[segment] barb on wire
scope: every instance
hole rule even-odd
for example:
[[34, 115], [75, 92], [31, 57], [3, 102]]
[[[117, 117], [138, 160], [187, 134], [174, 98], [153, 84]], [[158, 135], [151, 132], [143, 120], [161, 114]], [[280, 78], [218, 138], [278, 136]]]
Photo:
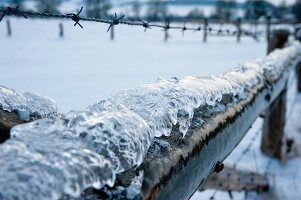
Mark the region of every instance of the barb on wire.
[[114, 18], [110, 24], [110, 25], [107, 30], [107, 32], [114, 26], [119, 24], [121, 19], [122, 19], [126, 16], [124, 15], [122, 15], [122, 16], [118, 18], [117, 15], [117, 14], [116, 12]]
[[80, 16], [81, 11], [82, 13], [83, 7], [84, 6], [82, 6], [78, 13], [74, 14], [76, 13], [71, 13], [66, 15], [69, 16], [70, 16], [73, 21], [75, 22], [74, 26], [78, 25], [79, 26], [82, 28], [84, 27], [78, 22], [82, 19]]
[[169, 18], [166, 20], [165, 26], [164, 26], [162, 31], [166, 31], [170, 29], [171, 28], [170, 25], [171, 22]]
[[2, 10], [2, 16], [1, 14], [0, 22], [1, 22], [5, 15], [18, 15], [18, 14], [24, 17], [24, 18], [28, 18], [27, 17], [23, 12], [19, 10], [19, 6], [14, 7], [16, 8], [8, 7], [5, 8], [0, 10], [1, 12]]
[[187, 31], [186, 22], [185, 20], [183, 27], [182, 28], [182, 35], [184, 36], [185, 31]]
[[197, 32], [202, 30], [201, 26], [199, 26], [193, 31]]
[[141, 25], [145, 28], [144, 31], [145, 33], [147, 29], [152, 29], [149, 27], [149, 23], [151, 22], [146, 22], [141, 19], [138, 20], [143, 24]]
[[249, 143], [246, 148], [242, 151], [241, 155], [239, 156], [237, 160], [233, 166], [234, 169], [236, 169], [236, 168], [239, 163], [243, 158], [251, 149], [251, 148], [254, 143], [256, 139], [259, 135], [259, 133], [263, 130], [260, 128], [251, 139]]
[[218, 30], [218, 35], [221, 35], [222, 33], [222, 31], [221, 26]]

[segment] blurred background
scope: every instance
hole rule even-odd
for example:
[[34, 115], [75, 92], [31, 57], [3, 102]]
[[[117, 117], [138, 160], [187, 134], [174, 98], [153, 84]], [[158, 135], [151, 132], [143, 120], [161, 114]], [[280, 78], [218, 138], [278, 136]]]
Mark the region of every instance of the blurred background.
[[[301, 0], [144, 0], [0, 0], [0, 6], [19, 6], [20, 10], [43, 12], [56, 14], [77, 13], [83, 5], [83, 10], [80, 16], [105, 19], [114, 19], [114, 15], [120, 16], [125, 15], [124, 20], [135, 22], [140, 21], [166, 25], [171, 21], [171, 25], [183, 27], [203, 28], [202, 31], [164, 30], [160, 28], [145, 29], [141, 27], [118, 25], [108, 31], [109, 24], [79, 21], [83, 28], [74, 25], [74, 21], [63, 19], [47, 19], [38, 17], [29, 19], [19, 16], [5, 16], [0, 24], [0, 57], [1, 85], [21, 91], [37, 93], [53, 98], [63, 112], [85, 109], [87, 106], [109, 97], [122, 90], [138, 87], [143, 84], [154, 82], [161, 77], [167, 79], [173, 77], [198, 76], [210, 76], [219, 74], [248, 61], [265, 57], [267, 53], [267, 36], [269, 31], [280, 28], [285, 28], [294, 33], [295, 25], [301, 22]], [[292, 160], [291, 164], [284, 166], [276, 161], [271, 161], [259, 151], [261, 126], [263, 121], [259, 118], [246, 138], [224, 163], [231, 165], [235, 162], [245, 147], [252, 141], [248, 152], [238, 167], [245, 170], [254, 171], [266, 173], [269, 169], [273, 175], [272, 179], [275, 183], [273, 188], [277, 197], [249, 195], [247, 199], [300, 199], [301, 174], [300, 170], [301, 164], [300, 158]], [[217, 193], [217, 189], [198, 192], [191, 198], [200, 199], [233, 199], [226, 191]], [[243, 191], [233, 194], [238, 199], [245, 199]], [[242, 34], [240, 38], [237, 33], [246, 31], [255, 35]], [[300, 113], [300, 105], [294, 111]], [[295, 188], [288, 192], [287, 188]]]
[[147, 83], [153, 82], [158, 78], [182, 77], [191, 75], [196, 76], [205, 76], [218, 74], [249, 60], [263, 57], [266, 53], [266, 43], [265, 34], [268, 18], [273, 27], [285, 26], [292, 29], [288, 24], [296, 23], [300, 18], [301, 1], [285, 0], [270, 1], [260, 0], [239, 1], [231, 0], [216, 1], [212, 0], [171, 0], [167, 1], [159, 0], [140, 1], [102, 0], [1, 0], [0, 6], [14, 6], [18, 5], [20, 9], [54, 13], [69, 13], [76, 12], [83, 6], [81, 16], [85, 16], [106, 19], [113, 19], [114, 12], [119, 16], [125, 15], [124, 20], [135, 21], [143, 20], [164, 25], [167, 21], [171, 21], [172, 25], [192, 27], [203, 27], [208, 19], [208, 29], [225, 30], [233, 32], [244, 29], [258, 34], [259, 38], [243, 37], [238, 41], [235, 35], [214, 33], [206, 35], [206, 40], [203, 32], [172, 30], [164, 32], [159, 28], [148, 29], [145, 33], [143, 27], [125, 26], [121, 25], [116, 27], [107, 33], [108, 25], [99, 23], [87, 22], [80, 22], [84, 28], [74, 27], [72, 20], [35, 18], [28, 20], [21, 17], [5, 17], [0, 24], [0, 71], [9, 75], [2, 78], [1, 84], [22, 91], [31, 91], [52, 97], [65, 112], [74, 109], [83, 109], [88, 105], [110, 96], [121, 90], [132, 88]]
[[0, 3], [4, 5], [14, 6], [18, 5], [22, 8], [25, 8], [43, 12], [63, 12], [78, 9], [81, 5], [85, 7], [85, 11], [86, 16], [99, 18], [100, 17], [107, 17], [114, 12], [125, 13], [128, 18], [141, 18], [155, 21], [164, 19], [172, 16], [173, 20], [179, 20], [184, 19], [186, 20], [193, 19], [197, 20], [206, 17], [210, 19], [215, 19], [232, 20], [239, 17], [243, 19], [254, 20], [264, 19], [267, 15], [271, 15], [275, 19], [287, 20], [300, 19], [301, 18], [300, 5], [301, 4], [300, 0], [54, 0], [50, 1], [46, 0], [2, 0]]

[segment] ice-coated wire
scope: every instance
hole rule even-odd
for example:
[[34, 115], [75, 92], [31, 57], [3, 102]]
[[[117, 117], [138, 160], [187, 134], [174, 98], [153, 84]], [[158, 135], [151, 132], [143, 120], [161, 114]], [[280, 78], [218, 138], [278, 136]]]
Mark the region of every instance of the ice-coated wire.
[[259, 134], [262, 130], [262, 128], [260, 128], [254, 135], [251, 139], [248, 145], [247, 146], [242, 152], [235, 163], [234, 162], [233, 168], [236, 168], [239, 163], [244, 157], [251, 149], [252, 145], [253, 145], [257, 138], [260, 134]]
[[34, 11], [22, 10], [18, 7], [0, 7], [0, 11], [2, 14], [0, 18], [0, 22], [7, 15], [22, 16], [25, 18], [40, 17], [45, 18], [68, 19], [70, 19], [75, 22], [74, 26], [78, 25], [82, 28], [84, 27], [78, 22], [83, 21], [96, 22], [110, 25], [107, 30], [108, 31], [114, 26], [119, 25], [136, 26], [143, 27], [144, 30], [154, 28], [159, 28], [165, 31], [170, 29], [179, 30], [183, 32], [188, 31], [196, 32], [199, 31], [207, 31], [211, 34], [220, 35], [237, 35], [239, 34], [252, 37], [256, 40], [258, 40], [258, 33], [245, 30], [237, 31], [226, 29], [216, 28], [210, 27], [204, 28], [200, 26], [196, 27], [187, 27], [185, 21], [184, 26], [174, 26], [170, 25], [170, 20], [164, 25], [160, 24], [150, 23], [143, 20], [139, 20], [136, 22], [132, 21], [124, 20], [125, 15], [118, 17], [116, 12], [113, 19], [94, 18], [88, 17], [84, 17], [80, 15], [83, 10], [83, 6], [81, 7], [79, 12], [75, 13], [60, 14], [56, 14], [47, 12], [40, 12]]
[[264, 175], [267, 175], [269, 173], [271, 165], [272, 165], [273, 161], [272, 157], [271, 159], [270, 157], [269, 159], [266, 166], [264, 171]]

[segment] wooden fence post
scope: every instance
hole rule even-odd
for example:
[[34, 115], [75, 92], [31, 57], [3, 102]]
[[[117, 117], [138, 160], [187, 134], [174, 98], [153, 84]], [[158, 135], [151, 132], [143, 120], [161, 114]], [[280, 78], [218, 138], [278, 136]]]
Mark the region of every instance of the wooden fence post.
[[11, 25], [9, 20], [6, 20], [7, 32], [7, 36], [9, 37], [13, 36], [12, 35]]
[[[297, 72], [298, 86], [298, 92], [300, 92], [301, 94], [301, 63], [299, 63], [296, 69], [297, 70], [296, 74]], [[300, 22], [297, 26], [296, 24], [295, 31], [295, 39], [301, 42], [301, 25]]]
[[267, 39], [267, 40], [269, 44], [269, 40], [271, 36], [271, 17], [269, 14], [267, 17], [266, 31], [267, 37], [266, 35]]
[[114, 27], [113, 25], [110, 29], [110, 37], [112, 41], [113, 41], [115, 37], [114, 31]]
[[298, 86], [297, 84], [298, 92], [301, 93], [301, 63], [299, 63], [296, 69], [297, 73], [296, 71], [297, 77], [297, 82]]
[[273, 34], [269, 36], [268, 47], [267, 54], [268, 54], [274, 50], [278, 48], [283, 48], [285, 44], [288, 40], [288, 39], [290, 32], [288, 30], [284, 29], [280, 29], [278, 30], [273, 32]]
[[63, 24], [61, 23], [59, 23], [59, 35], [62, 39], [64, 37], [64, 33]]
[[237, 21], [237, 42], [240, 42], [241, 38], [241, 32], [242, 34], [241, 25], [241, 18], [238, 18]]
[[168, 30], [167, 27], [164, 31], [164, 41], [167, 42], [169, 38]]
[[[271, 103], [269, 108], [265, 111], [265, 117], [263, 126], [263, 130], [261, 146], [261, 151], [267, 155], [275, 158], [281, 160], [283, 156], [282, 153], [282, 142], [284, 134], [285, 117], [286, 103], [286, 89], [284, 89], [276, 99]], [[268, 53], [272, 52], [275, 48], [283, 48], [285, 44], [288, 40], [289, 35], [289, 31], [285, 30], [278, 30], [273, 33], [273, 35], [270, 35], [268, 47]], [[270, 101], [270, 97], [267, 96], [267, 101]]]
[[205, 44], [207, 41], [207, 36], [208, 22], [208, 18], [205, 18], [204, 21], [204, 28], [203, 26], [204, 30], [203, 41]]

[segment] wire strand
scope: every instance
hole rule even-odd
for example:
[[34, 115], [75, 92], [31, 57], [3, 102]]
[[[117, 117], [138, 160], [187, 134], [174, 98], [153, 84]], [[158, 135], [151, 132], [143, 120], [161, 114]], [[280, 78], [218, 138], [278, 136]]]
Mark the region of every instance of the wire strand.
[[74, 26], [78, 25], [82, 28], [84, 27], [80, 23], [80, 21], [95, 22], [101, 23], [109, 25], [108, 31], [114, 26], [119, 25], [136, 26], [146, 28], [144, 29], [159, 28], [163, 30], [163, 31], [167, 31], [171, 29], [180, 30], [184, 33], [186, 31], [191, 31], [195, 32], [200, 31], [206, 31], [210, 34], [221, 35], [219, 36], [226, 35], [233, 35], [231, 36], [239, 35], [248, 36], [258, 40], [259, 32], [253, 32], [241, 29], [233, 31], [229, 29], [215, 28], [207, 26], [206, 28], [201, 26], [195, 27], [187, 27], [185, 22], [184, 26], [176, 26], [170, 25], [170, 21], [169, 19], [163, 24], [150, 23], [142, 20], [132, 21], [124, 20], [125, 15], [118, 17], [116, 12], [113, 19], [105, 19], [99, 18], [83, 17], [80, 15], [83, 10], [83, 5], [78, 13], [57, 14], [46, 12], [35, 12], [37, 11], [20, 10], [18, 6], [14, 8], [12, 7], [0, 7], [0, 11], [2, 14], [0, 21], [7, 15], [22, 16], [25, 18], [29, 18], [38, 17], [50, 19], [67, 19], [72, 20], [75, 22]]

